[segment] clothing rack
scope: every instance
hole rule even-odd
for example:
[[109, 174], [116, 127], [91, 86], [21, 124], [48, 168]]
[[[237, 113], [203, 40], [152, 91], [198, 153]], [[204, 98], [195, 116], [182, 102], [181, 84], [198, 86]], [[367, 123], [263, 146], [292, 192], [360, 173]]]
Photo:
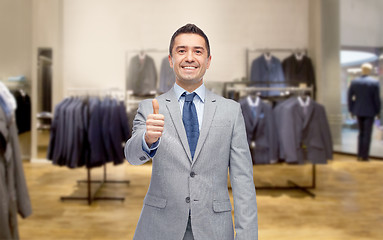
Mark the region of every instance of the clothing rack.
[[[300, 95], [302, 95], [306, 93], [310, 93], [312, 97], [313, 90], [313, 86], [307, 87], [293, 87], [295, 86], [287, 87], [260, 87], [254, 86], [257, 84], [256, 83], [248, 81], [236, 81], [234, 82], [225, 82], [224, 85], [224, 97], [229, 98], [229, 92], [233, 91], [240, 94], [241, 93], [249, 94], [254, 93], [268, 91], [280, 91], [281, 93], [280, 97], [284, 97], [290, 95], [290, 93], [297, 93]], [[283, 82], [273, 82], [277, 84]]]
[[[97, 200], [120, 201], [124, 201], [126, 197], [105, 197], [97, 196], [98, 192], [101, 190], [105, 183], [120, 184], [130, 184], [130, 180], [107, 180], [107, 168], [105, 163], [103, 166], [103, 180], [91, 180], [91, 169], [87, 168], [87, 180], [78, 180], [77, 183], [87, 183], [87, 192], [86, 196], [79, 197], [71, 196], [60, 196], [61, 201], [72, 200], [87, 200], [89, 206], [93, 201]], [[94, 89], [88, 88], [68, 88], [66, 96], [98, 96], [103, 97], [105, 96], [120, 97], [119, 100], [124, 100], [125, 96], [125, 92], [117, 89], [102, 89], [92, 88]], [[92, 192], [92, 183], [98, 183], [96, 190]]]
[[303, 48], [265, 48], [251, 49], [247, 48], [246, 51], [246, 71], [247, 79], [250, 79], [250, 73], [249, 68], [250, 64], [249, 63], [250, 59], [249, 58], [251, 53], [273, 53], [271, 52], [278, 53], [297, 53], [297, 52], [306, 54], [307, 56], [307, 49]]
[[[311, 189], [315, 189], [316, 187], [316, 164], [312, 163], [311, 176], [311, 183], [312, 184], [303, 186], [293, 181], [288, 179], [287, 182], [288, 186], [259, 186], [255, 188], [257, 189], [274, 190], [299, 190], [305, 193], [310, 196], [310, 197], [315, 198], [315, 194], [308, 190]], [[262, 91], [271, 91], [292, 92], [296, 92], [301, 93], [310, 92], [312, 95], [313, 89], [314, 88], [310, 87], [301, 88], [295, 87], [261, 87], [247, 86], [243, 88], [235, 88], [234, 86], [230, 86], [226, 88], [226, 91], [235, 90], [243, 91], [247, 93], [257, 92]], [[224, 93], [227, 95], [227, 92]], [[242, 82], [237, 82], [240, 83]]]

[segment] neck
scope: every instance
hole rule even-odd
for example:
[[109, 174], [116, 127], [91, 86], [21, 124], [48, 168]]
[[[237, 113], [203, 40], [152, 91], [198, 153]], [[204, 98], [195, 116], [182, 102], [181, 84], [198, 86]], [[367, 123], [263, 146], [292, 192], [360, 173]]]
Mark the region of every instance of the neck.
[[203, 84], [203, 80], [202, 79], [198, 82], [194, 83], [186, 83], [182, 82], [177, 79], [176, 80], [177, 85], [178, 85], [188, 92], [191, 93], [201, 86]]

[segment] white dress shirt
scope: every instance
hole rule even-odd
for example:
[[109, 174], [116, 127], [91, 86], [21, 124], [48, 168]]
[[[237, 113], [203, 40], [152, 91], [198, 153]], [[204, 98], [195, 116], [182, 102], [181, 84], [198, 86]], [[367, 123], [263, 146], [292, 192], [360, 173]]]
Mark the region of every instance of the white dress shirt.
[[[204, 107], [205, 100], [206, 88], [204, 84], [203, 84], [194, 91], [198, 97], [194, 97], [193, 102], [196, 108], [198, 119], [199, 126], [199, 130], [201, 131], [202, 121], [203, 121]], [[185, 90], [181, 87], [175, 83], [173, 89], [175, 93], [179, 103], [181, 116], [182, 116], [183, 112], [183, 108], [185, 100], [185, 97], [181, 95], [185, 92], [188, 94], [191, 94]], [[145, 138], [146, 131], [143, 135], [143, 150], [149, 154], [152, 158], [154, 156], [154, 152], [153, 151], [157, 149], [159, 147], [160, 143], [160, 137], [157, 142], [153, 143], [151, 147], [149, 148], [146, 143]]]

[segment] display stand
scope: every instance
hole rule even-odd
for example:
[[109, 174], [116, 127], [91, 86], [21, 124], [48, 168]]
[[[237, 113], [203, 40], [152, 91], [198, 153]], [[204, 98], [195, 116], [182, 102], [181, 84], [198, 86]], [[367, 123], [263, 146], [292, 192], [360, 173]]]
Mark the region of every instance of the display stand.
[[[232, 91], [236, 91], [240, 93], [239, 97], [244, 97], [242, 96], [263, 91], [279, 91], [287, 96], [291, 94], [299, 95], [307, 93], [312, 93], [314, 88], [310, 87], [262, 87], [250, 86], [255, 84], [254, 83], [248, 82], [228, 82], [225, 86], [225, 96], [228, 97], [228, 92]], [[303, 186], [291, 180], [287, 180], [288, 186], [257, 186], [256, 188], [257, 190], [261, 189], [270, 190], [298, 190], [303, 192], [310, 196], [310, 197], [315, 198], [315, 194], [308, 189], [316, 189], [316, 165], [311, 163], [312, 167], [311, 185]]]
[[[85, 180], [79, 180], [76, 182], [81, 183], [87, 183], [87, 196], [82, 197], [68, 196], [63, 196], [60, 198], [62, 201], [71, 200], [87, 200], [89, 206], [90, 205], [91, 205], [93, 201], [98, 200], [120, 201], [124, 201], [126, 199], [123, 197], [105, 197], [97, 196], [98, 193], [105, 183], [122, 184], [128, 184], [131, 182], [128, 180], [124, 180], [120, 181], [114, 180], [107, 180], [106, 167], [105, 163], [103, 166], [103, 180], [91, 180], [91, 169], [87, 167], [87, 179]], [[100, 184], [94, 192], [92, 194], [92, 183], [96, 183]]]
[[316, 187], [316, 166], [315, 164], [311, 164], [312, 166], [312, 172], [311, 181], [311, 185], [302, 186], [298, 184], [291, 180], [287, 180], [287, 182], [288, 186], [257, 186], [256, 188], [257, 190], [261, 189], [268, 190], [298, 190], [303, 192], [310, 196], [310, 197], [315, 198], [316, 195], [310, 191], [308, 190], [311, 189], [315, 189]]

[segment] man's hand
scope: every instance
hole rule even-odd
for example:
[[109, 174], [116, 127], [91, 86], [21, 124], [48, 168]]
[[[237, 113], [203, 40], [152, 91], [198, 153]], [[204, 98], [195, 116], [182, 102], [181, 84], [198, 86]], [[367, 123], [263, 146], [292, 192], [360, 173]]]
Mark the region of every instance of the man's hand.
[[153, 114], [148, 115], [146, 122], [146, 129], [145, 140], [146, 142], [149, 147], [159, 139], [162, 135], [162, 134], [164, 127], [164, 115], [160, 114], [159, 113], [159, 105], [157, 100], [153, 98], [152, 102], [153, 108]]

